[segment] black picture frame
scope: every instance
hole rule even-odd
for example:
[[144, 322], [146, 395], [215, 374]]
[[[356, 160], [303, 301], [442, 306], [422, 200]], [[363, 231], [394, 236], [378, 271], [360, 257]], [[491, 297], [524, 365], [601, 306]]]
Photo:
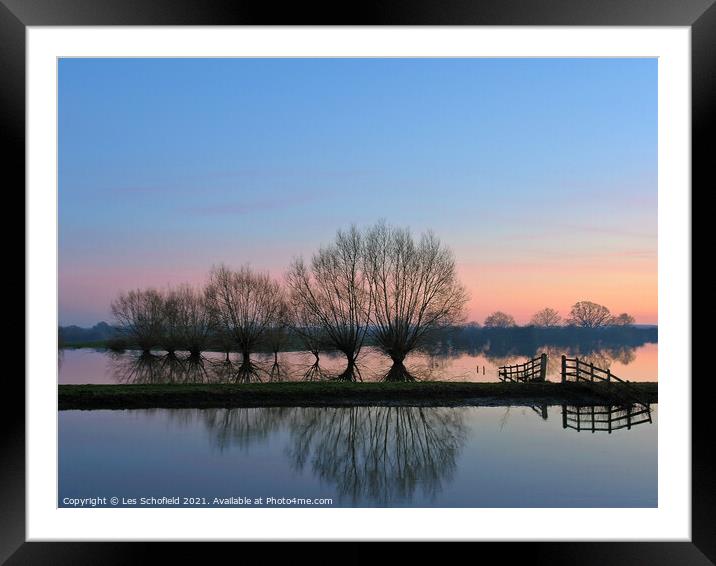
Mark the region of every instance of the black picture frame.
[[[701, 190], [716, 186], [712, 169], [711, 134], [707, 125], [713, 123], [716, 85], [716, 0], [623, 0], [616, 2], [601, 0], [515, 0], [365, 1], [351, 5], [335, 3], [333, 8], [302, 3], [279, 8], [269, 3], [217, 0], [0, 0], [0, 134], [5, 140], [5, 181], [9, 191], [25, 184], [25, 35], [27, 26], [156, 25], [500, 25], [617, 26], [687, 26], [691, 28], [692, 84], [692, 187], [701, 186]], [[549, 563], [556, 564], [716, 564], [716, 470], [710, 457], [712, 440], [709, 435], [708, 376], [691, 380], [691, 368], [685, 368], [684, 382], [692, 381], [692, 542], [573, 542], [487, 543], [500, 554], [501, 561], [528, 560], [533, 564]], [[183, 543], [177, 551], [177, 545], [166, 543], [137, 543], [25, 542], [25, 444], [24, 385], [14, 374], [5, 379], [6, 396], [18, 410], [13, 413], [2, 411], [2, 456], [0, 467], [0, 560], [10, 565], [25, 564], [131, 564], [170, 560], [169, 553], [177, 552], [178, 561], [207, 562], [218, 545]], [[298, 543], [286, 543], [271, 551], [271, 559], [294, 558], [305, 553], [312, 558], [356, 563], [375, 559], [374, 543], [352, 543], [352, 550], [322, 548], [319, 556]], [[426, 549], [413, 544], [403, 559], [416, 550], [424, 558]]]

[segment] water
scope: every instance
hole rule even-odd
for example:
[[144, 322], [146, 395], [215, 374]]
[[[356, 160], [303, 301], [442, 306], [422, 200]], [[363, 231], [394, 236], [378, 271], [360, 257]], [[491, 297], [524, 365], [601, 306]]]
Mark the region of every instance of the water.
[[[59, 362], [59, 384], [91, 384], [190, 382], [236, 382], [241, 359], [240, 355], [232, 354], [227, 365], [224, 354], [207, 352], [199, 363], [181, 354], [173, 359], [161, 351], [149, 356], [142, 356], [135, 352], [113, 353], [103, 350], [78, 349], [61, 351]], [[536, 349], [537, 353], [546, 352], [548, 356], [548, 380], [559, 381], [560, 355], [577, 356], [604, 369], [610, 369], [615, 376], [632, 381], [657, 381], [658, 347], [657, 343], [647, 343], [639, 346], [620, 346], [608, 348], [589, 348], [545, 346]], [[407, 368], [421, 379], [472, 381], [497, 381], [497, 366], [524, 362], [534, 354], [493, 356], [480, 352], [456, 349], [438, 354], [413, 353], [406, 360]], [[283, 380], [323, 379], [339, 374], [345, 367], [345, 358], [338, 354], [322, 353], [318, 370], [313, 366], [315, 359], [311, 354], [304, 352], [283, 352], [278, 355], [278, 366], [274, 366], [273, 354], [257, 354], [251, 358], [259, 368], [252, 379], [264, 381]], [[358, 364], [363, 381], [380, 380], [390, 368], [390, 359], [370, 347], [362, 349]]]
[[401, 407], [182, 409], [66, 411], [59, 412], [59, 506], [69, 506], [67, 498], [114, 497], [125, 500], [153, 497], [193, 498], [201, 506], [213, 506], [213, 498], [261, 498], [264, 507], [268, 498], [330, 498], [330, 507], [657, 507], [657, 405], [651, 405], [651, 411], [628, 421], [615, 412], [613, 425], [631, 424], [631, 428], [591, 433], [590, 409], [582, 408], [581, 431], [563, 427], [563, 407], [479, 407], [433, 408]]

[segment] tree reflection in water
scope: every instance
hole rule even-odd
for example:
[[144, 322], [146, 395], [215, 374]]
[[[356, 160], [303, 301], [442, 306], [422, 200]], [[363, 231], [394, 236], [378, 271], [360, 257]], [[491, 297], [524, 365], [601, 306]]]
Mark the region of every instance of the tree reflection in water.
[[335, 484], [340, 496], [347, 497], [354, 503], [365, 497], [384, 506], [393, 500], [409, 498], [420, 485], [426, 496], [433, 497], [440, 491], [444, 482], [450, 480], [456, 468], [456, 458], [464, 444], [466, 429], [463, 423], [464, 408], [388, 407], [354, 407], [350, 408], [307, 408], [293, 412], [290, 424], [292, 442], [288, 452], [296, 469], [302, 470], [308, 463], [321, 480]]
[[[616, 362], [627, 366], [637, 359], [636, 348], [628, 345], [616, 347], [590, 346], [585, 345], [559, 346], [544, 344], [531, 349], [523, 349], [516, 345], [510, 348], [504, 347], [493, 347], [488, 343], [480, 348], [470, 349], [456, 349], [445, 345], [441, 348], [424, 349], [412, 355], [409, 359], [411, 366], [410, 373], [419, 380], [430, 379], [460, 379], [473, 382], [475, 367], [468, 370], [464, 365], [456, 371], [452, 366], [457, 359], [467, 357], [483, 357], [492, 368], [487, 370], [492, 372], [492, 381], [496, 380], [496, 367], [521, 363], [527, 359], [536, 357], [545, 352], [548, 357], [547, 378], [554, 380], [559, 380], [561, 356], [578, 357], [583, 361], [607, 370]], [[486, 375], [484, 361], [477, 359], [477, 374]]]
[[207, 383], [212, 381], [212, 376], [210, 372], [210, 367], [202, 356], [191, 355], [183, 362], [183, 368], [185, 375], [184, 382], [189, 383]]
[[262, 381], [261, 374], [265, 373], [260, 366], [252, 361], [250, 357], [244, 356], [238, 366], [237, 370], [235, 373], [233, 381], [237, 383], [245, 383], [258, 382]]
[[175, 354], [135, 353], [110, 353], [110, 370], [116, 382], [127, 384], [165, 384], [188, 383], [245, 383], [262, 381], [262, 375], [269, 375], [269, 372], [250, 359], [237, 362], [225, 359], [212, 360], [201, 356], [193, 356], [181, 357]]
[[322, 369], [320, 365], [320, 358], [318, 354], [314, 352], [314, 362], [308, 367], [303, 375], [303, 380], [308, 381], [319, 381], [327, 379], [330, 375]]
[[244, 408], [167, 411], [171, 419], [177, 424], [186, 426], [197, 420], [205, 424], [215, 445], [222, 451], [232, 447], [246, 450], [253, 445], [268, 441], [270, 435], [284, 429], [290, 433], [286, 453], [295, 471], [303, 471], [307, 466], [321, 481], [335, 485], [339, 498], [348, 498], [353, 506], [363, 499], [374, 502], [379, 506], [410, 499], [420, 487], [424, 497], [434, 498], [451, 479], [456, 469], [456, 461], [463, 447], [468, 432], [464, 422], [465, 408], [396, 407], [310, 408], [290, 407]]
[[218, 383], [231, 383], [236, 372], [234, 363], [227, 356], [225, 359], [217, 360], [207, 360], [207, 367], [210, 368], [211, 381]]
[[295, 409], [278, 407], [264, 407], [260, 408], [247, 408], [183, 409], [177, 410], [155, 409], [142, 409], [142, 413], [152, 415], [160, 412], [166, 413], [173, 424], [186, 427], [191, 426], [196, 422], [204, 424], [209, 431], [212, 443], [221, 451], [234, 447], [246, 450], [252, 445], [267, 439], [270, 434], [278, 430], [286, 420], [288, 414]]
[[201, 412], [203, 420], [212, 434], [213, 439], [220, 450], [224, 450], [232, 445], [246, 450], [250, 445], [266, 439], [271, 433], [276, 431], [280, 428], [286, 417], [293, 409], [280, 407], [264, 407], [260, 408], [208, 409]]
[[232, 361], [228, 357], [221, 360], [211, 361], [207, 364], [211, 369], [210, 381], [217, 383], [253, 383], [263, 381], [262, 376], [266, 376], [270, 374], [260, 365], [247, 356], [242, 356], [241, 360], [237, 362]]
[[[382, 379], [391, 368], [386, 365], [389, 359], [367, 348], [365, 355], [350, 367], [335, 367], [337, 359], [326, 353], [329, 364], [325, 369], [314, 354], [314, 360], [306, 359], [304, 352], [286, 352], [277, 357], [226, 358], [218, 353], [192, 356], [186, 354], [142, 353], [129, 351], [108, 353], [110, 373], [116, 382], [144, 384], [179, 383], [249, 383], [267, 381], [313, 381], [333, 379], [342, 379], [374, 381]], [[626, 365], [636, 360], [635, 348], [628, 346], [589, 349], [544, 345], [527, 354], [513, 354], [489, 350], [478, 353], [493, 366], [521, 363], [528, 357], [546, 353], [548, 357], [547, 376], [550, 380], [559, 380], [561, 354], [565, 354], [604, 369], [611, 369], [614, 363]], [[460, 350], [447, 348], [442, 351], [435, 349], [412, 354], [405, 362], [410, 374], [418, 380], [473, 380], [475, 369], [462, 368], [463, 374], [458, 376], [450, 367], [457, 358], [470, 354]], [[496, 381], [496, 374], [488, 375], [487, 380]]]
[[627, 346], [623, 346], [621, 347], [608, 349], [609, 355], [612, 360], [624, 365], [628, 365], [636, 359], [636, 355], [635, 348]]
[[133, 384], [204, 383], [211, 381], [211, 375], [202, 356], [191, 356], [183, 358], [173, 354], [158, 355], [151, 353], [144, 353], [137, 355], [127, 355], [123, 353], [112, 353], [110, 359], [112, 372], [116, 381], [120, 383]]
[[122, 353], [110, 353], [110, 362], [112, 366], [112, 372], [117, 382], [129, 384], [152, 384], [165, 383], [169, 382], [165, 373], [165, 366], [162, 362], [165, 356], [162, 356], [150, 353], [143, 353], [139, 355], [126, 355]]

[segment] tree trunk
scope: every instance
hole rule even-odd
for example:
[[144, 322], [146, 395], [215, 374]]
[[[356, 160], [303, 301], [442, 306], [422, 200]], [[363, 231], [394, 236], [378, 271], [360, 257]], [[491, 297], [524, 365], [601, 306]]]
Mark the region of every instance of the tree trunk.
[[416, 379], [408, 370], [405, 366], [404, 363], [405, 356], [391, 356], [393, 364], [388, 372], [384, 377], [384, 381], [391, 382], [409, 382], [416, 381]]
[[360, 373], [356, 365], [355, 356], [346, 354], [347, 360], [347, 368], [335, 379], [342, 381], [355, 381], [362, 380], [360, 377]]

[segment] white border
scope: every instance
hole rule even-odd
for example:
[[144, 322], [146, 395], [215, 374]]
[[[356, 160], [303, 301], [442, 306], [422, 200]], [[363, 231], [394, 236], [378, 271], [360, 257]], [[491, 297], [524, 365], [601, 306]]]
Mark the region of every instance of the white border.
[[[690, 374], [690, 28], [521, 28], [517, 27], [395, 28], [237, 28], [233, 27], [151, 28], [43, 28], [27, 28], [27, 284], [27, 540], [382, 540], [690, 540]], [[56, 102], [57, 58], [61, 56], [192, 56], [297, 56], [558, 57], [659, 57], [659, 66], [659, 362], [659, 507], [655, 509], [302, 509], [57, 509], [56, 335], [57, 291]]]

